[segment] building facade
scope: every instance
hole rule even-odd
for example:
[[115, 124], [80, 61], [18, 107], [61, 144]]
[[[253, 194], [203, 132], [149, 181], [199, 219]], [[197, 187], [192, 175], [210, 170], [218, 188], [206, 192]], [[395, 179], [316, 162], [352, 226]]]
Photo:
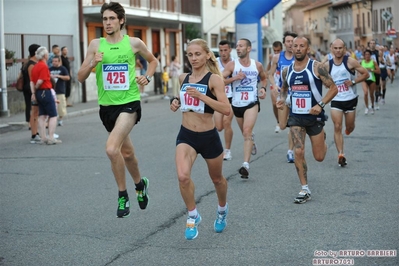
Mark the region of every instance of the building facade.
[[[88, 45], [92, 39], [105, 36], [100, 10], [105, 0], [79, 0], [47, 1], [25, 0], [4, 0], [5, 42], [6, 49], [15, 51], [16, 63], [7, 72], [7, 84], [11, 86], [16, 80], [23, 61], [27, 59], [29, 45], [35, 43], [47, 47], [51, 52], [51, 45], [68, 46], [71, 59], [73, 90], [72, 94], [74, 102], [88, 101], [97, 99], [97, 90], [94, 73], [87, 79], [84, 86], [77, 82], [76, 75], [87, 49]], [[161, 53], [161, 65], [168, 65], [173, 54], [183, 59], [183, 34], [182, 29], [184, 24], [195, 24], [200, 25], [202, 21], [201, 12], [201, 0], [120, 0], [119, 2], [124, 6], [126, 14], [126, 27], [122, 33], [141, 38], [147, 45], [150, 51]], [[152, 91], [151, 83], [146, 90]], [[18, 19], [15, 18], [15, 14], [19, 14]]]
[[399, 2], [396, 0], [374, 0], [370, 1], [371, 7], [373, 13], [372, 17], [373, 17], [372, 23], [373, 39], [375, 39], [378, 44], [392, 46], [398, 49], [399, 45], [399, 39], [396, 30], [399, 29]]
[[[399, 47], [399, 42], [396, 31], [399, 27], [399, 1], [391, 0], [353, 0], [349, 1], [343, 0], [283, 0], [284, 4], [288, 6], [285, 12], [284, 25], [284, 30], [293, 31], [308, 38], [311, 42], [311, 46], [312, 50], [329, 51], [329, 45], [334, 39], [339, 38], [345, 41], [348, 49], [355, 50], [358, 45], [367, 47], [369, 41], [373, 39], [380, 45], [386, 45], [395, 47]], [[302, 17], [302, 22], [297, 20]]]
[[329, 46], [330, 38], [332, 36], [329, 36], [330, 25], [326, 19], [328, 16], [329, 7], [331, 4], [331, 0], [323, 0], [319, 1], [316, 1], [311, 4], [303, 9], [302, 10], [304, 13], [304, 34], [311, 42], [311, 47], [313, 51], [317, 51], [319, 49], [322, 51], [327, 51]]
[[240, 0], [202, 0], [202, 18], [203, 18], [201, 31], [202, 31], [203, 38], [207, 41], [210, 48], [218, 48], [218, 43], [222, 40], [226, 40], [230, 42], [233, 48], [234, 48], [236, 44], [235, 25], [235, 14], [234, 12], [237, 6], [240, 2]]
[[272, 10], [261, 19], [262, 26], [262, 30], [263, 38], [262, 37], [263, 45], [263, 64], [266, 69], [266, 65], [271, 62], [269, 62], [269, 57], [273, 52], [272, 46], [275, 41], [282, 41], [283, 35], [283, 26], [284, 28], [283, 20], [284, 16], [283, 7], [283, 3], [281, 2], [272, 9]]

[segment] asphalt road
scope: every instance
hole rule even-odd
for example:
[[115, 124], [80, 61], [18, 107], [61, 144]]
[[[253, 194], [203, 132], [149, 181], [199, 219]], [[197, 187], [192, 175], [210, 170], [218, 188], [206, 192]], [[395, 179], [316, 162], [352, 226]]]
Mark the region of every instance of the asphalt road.
[[[349, 163], [344, 169], [337, 166], [337, 153], [333, 140], [333, 128], [331, 120], [326, 125], [328, 152], [324, 162], [318, 163], [312, 157], [309, 138], [305, 143], [309, 185], [312, 191], [312, 201], [302, 205], [292, 203], [300, 188], [294, 165], [286, 163], [287, 132], [274, 133], [275, 122], [272, 113], [269, 95], [261, 104], [261, 109], [255, 129], [258, 154], [251, 158], [249, 181], [242, 180], [237, 172], [242, 162], [243, 141], [236, 122], [233, 123], [234, 135], [232, 151], [233, 160], [224, 163], [224, 174], [229, 183], [228, 198], [229, 205], [228, 226], [222, 234], [213, 232], [217, 204], [215, 191], [202, 158], [198, 156], [192, 174], [195, 184], [199, 211], [203, 218], [197, 239], [188, 242], [184, 237], [186, 210], [178, 188], [174, 162], [175, 140], [181, 121], [181, 112], [173, 113], [169, 110], [168, 101], [158, 100], [143, 104], [143, 120], [134, 128], [131, 134], [136, 150], [142, 175], [150, 179], [150, 203], [146, 210], [140, 210], [134, 200], [134, 188], [132, 180], [128, 179], [129, 190], [132, 199], [131, 216], [125, 219], [116, 219], [117, 189], [104, 148], [107, 134], [95, 112], [65, 120], [64, 126], [57, 129], [63, 144], [51, 146], [29, 144], [27, 129], [0, 134], [0, 265], [246, 265], [320, 265], [324, 263], [350, 265], [399, 265], [397, 253], [399, 246], [399, 184], [398, 136], [399, 92], [398, 86], [388, 85], [386, 104], [373, 115], [364, 116], [363, 95], [360, 88], [359, 108], [355, 131], [349, 136], [345, 136], [345, 151]], [[374, 250], [385, 251], [382, 257], [372, 257]], [[339, 256], [334, 259], [334, 252]]]

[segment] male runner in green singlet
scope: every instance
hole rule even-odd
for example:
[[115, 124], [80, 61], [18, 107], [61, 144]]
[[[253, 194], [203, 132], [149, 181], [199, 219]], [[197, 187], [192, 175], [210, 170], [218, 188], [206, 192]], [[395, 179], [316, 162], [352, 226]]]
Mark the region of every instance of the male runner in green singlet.
[[[100, 107], [100, 117], [109, 135], [106, 144], [106, 152], [111, 162], [112, 169], [119, 191], [117, 217], [122, 218], [130, 215], [130, 208], [129, 198], [126, 187], [125, 166], [131, 175], [136, 186], [136, 194], [140, 209], [145, 209], [148, 203], [148, 188], [149, 182], [147, 178], [141, 177], [132, 142], [129, 135], [134, 125], [140, 121], [141, 116], [140, 93], [137, 85], [147, 85], [151, 80], [156, 68], [158, 61], [147, 48], [143, 41], [138, 38], [121, 35], [121, 30], [124, 26], [126, 21], [124, 8], [117, 2], [103, 3], [101, 11], [106, 38], [95, 39], [90, 42], [84, 62], [78, 72], [78, 82], [84, 82], [89, 76], [93, 68], [95, 67], [98, 91], [98, 100]], [[135, 70], [135, 64], [137, 53], [149, 62], [146, 75], [136, 77]]]

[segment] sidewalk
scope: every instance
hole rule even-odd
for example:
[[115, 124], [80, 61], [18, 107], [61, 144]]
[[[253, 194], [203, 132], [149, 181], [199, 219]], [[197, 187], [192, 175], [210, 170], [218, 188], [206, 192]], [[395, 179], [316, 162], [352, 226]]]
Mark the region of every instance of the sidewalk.
[[[28, 127], [28, 123], [25, 122], [25, 115], [24, 111], [19, 113], [10, 115], [10, 117], [0, 117], [0, 134], [6, 133], [11, 131], [20, 130], [25, 127]], [[85, 103], [74, 103], [73, 107], [67, 107], [67, 114], [64, 118], [71, 118], [91, 113], [98, 112], [99, 109], [97, 100], [93, 100]], [[150, 101], [161, 100], [164, 95], [156, 95], [152, 92], [146, 92], [150, 95], [141, 98], [142, 104], [146, 103]]]

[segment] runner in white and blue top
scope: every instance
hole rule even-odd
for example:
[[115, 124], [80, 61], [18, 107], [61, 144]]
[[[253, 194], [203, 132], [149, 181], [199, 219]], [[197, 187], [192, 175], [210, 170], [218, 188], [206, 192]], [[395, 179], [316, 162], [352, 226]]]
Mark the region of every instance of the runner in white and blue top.
[[[226, 80], [230, 75], [233, 82], [233, 93], [232, 106], [235, 117], [244, 138], [244, 153], [243, 155], [244, 161], [239, 171], [241, 177], [247, 179], [249, 176], [249, 164], [251, 155], [256, 155], [257, 150], [254, 138], [253, 130], [260, 108], [259, 99], [264, 99], [266, 95], [267, 76], [261, 63], [250, 58], [250, 54], [252, 47], [251, 42], [247, 39], [243, 38], [238, 41], [236, 46], [237, 54], [239, 58], [232, 61], [227, 64], [223, 72], [223, 76]], [[258, 95], [258, 78], [260, 79], [261, 87]]]
[[[226, 95], [230, 102], [231, 102], [233, 94], [232, 93], [232, 86], [231, 84], [227, 84], [226, 83], [225, 88]], [[217, 59], [220, 71], [223, 72], [224, 68], [224, 67], [221, 57], [218, 57]], [[234, 58], [230, 57], [230, 58], [229, 62], [234, 60]]]
[[[272, 100], [272, 104], [275, 105], [280, 93], [280, 88], [282, 84], [281, 74], [283, 70], [294, 62], [294, 56], [292, 48], [293, 44], [293, 40], [297, 37], [297, 34], [292, 32], [285, 32], [283, 38], [283, 42], [285, 49], [285, 51], [278, 54], [274, 55], [272, 60], [270, 69], [268, 73], [271, 91], [271, 94], [273, 94]], [[286, 122], [289, 114], [289, 97], [287, 97], [287, 106], [283, 108], [283, 110], [278, 111], [276, 106], [277, 116], [277, 124], [275, 128], [275, 132], [278, 133], [283, 130], [288, 126]], [[288, 163], [294, 163], [293, 142], [290, 133], [288, 135], [288, 149], [286, 157]]]
[[[232, 108], [229, 116], [225, 116], [215, 111], [214, 118], [216, 127], [220, 133], [220, 131], [224, 130], [224, 140], [225, 142], [223, 159], [227, 161], [232, 159], [231, 149], [231, 145], [233, 136], [233, 130], [231, 125], [233, 117], [233, 113]], [[227, 40], [223, 40], [219, 42], [219, 57], [217, 59], [220, 71], [223, 72], [225, 65], [234, 60], [231, 56], [231, 49], [230, 44]], [[230, 79], [232, 77], [228, 77], [228, 78], [224, 80], [225, 84], [225, 92], [228, 99], [231, 105], [232, 99], [232, 85]]]
[[[369, 76], [368, 71], [355, 59], [345, 55], [346, 47], [344, 41], [340, 39], [336, 39], [331, 46], [331, 51], [334, 55], [334, 57], [324, 64], [327, 68], [335, 83], [338, 89], [338, 93], [331, 102], [331, 116], [334, 127], [334, 140], [338, 155], [338, 165], [342, 167], [348, 164], [344, 152], [344, 141], [342, 131], [343, 120], [345, 119], [345, 134], [348, 135], [353, 131], [355, 127], [356, 109], [358, 101], [358, 95], [356, 89], [356, 84], [365, 81]], [[357, 78], [355, 76], [356, 72], [358, 72]]]
[[[282, 74], [283, 80], [283, 84], [281, 88], [281, 98], [276, 104], [278, 108], [283, 109], [289, 89], [291, 89], [291, 108], [288, 123], [294, 144], [295, 162], [296, 169], [302, 188], [299, 194], [294, 201], [296, 203], [304, 203], [311, 199], [311, 193], [308, 185], [307, 176], [308, 167], [305, 158], [305, 138], [307, 133], [310, 137], [313, 155], [317, 161], [323, 161], [327, 151], [327, 146], [325, 141], [324, 124], [324, 106], [332, 100], [338, 91], [337, 87], [326, 69], [322, 63], [310, 59], [308, 55], [310, 49], [310, 45], [308, 39], [304, 37], [298, 37], [294, 39], [293, 50], [295, 57], [295, 61], [288, 69], [284, 69]], [[322, 91], [323, 85], [329, 89], [326, 95], [322, 98]]]

